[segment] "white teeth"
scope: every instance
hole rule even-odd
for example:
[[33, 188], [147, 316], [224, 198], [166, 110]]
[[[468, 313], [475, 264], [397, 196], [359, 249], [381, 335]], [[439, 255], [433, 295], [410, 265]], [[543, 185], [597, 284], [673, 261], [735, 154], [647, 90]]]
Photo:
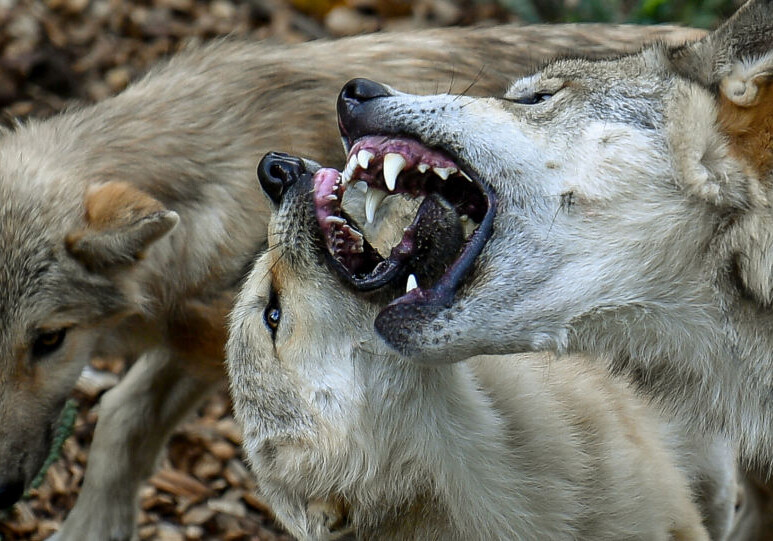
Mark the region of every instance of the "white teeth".
[[346, 220], [344, 218], [332, 215], [325, 217], [325, 222], [329, 224], [339, 224], [341, 225], [346, 224]]
[[414, 274], [410, 274], [408, 277], [406, 285], [406, 293], [410, 292], [412, 290], [417, 288], [418, 286], [416, 278]]
[[462, 220], [463, 236], [468, 239], [477, 228], [479, 226], [473, 220], [467, 219], [468, 220]]
[[447, 168], [433, 168], [433, 170], [442, 180], [447, 180], [450, 175], [455, 173], [459, 170], [453, 167], [449, 167]]
[[346, 230], [348, 234], [350, 234], [355, 240], [360, 241], [363, 239], [363, 235], [358, 231], [347, 226]]
[[368, 189], [368, 184], [364, 181], [359, 181], [354, 184], [354, 188], [358, 189], [360, 191], [364, 194], [367, 193]]
[[429, 170], [430, 166], [429, 165], [424, 163], [420, 163], [417, 167], [417, 169], [421, 174], [425, 173]]
[[341, 185], [346, 186], [351, 180], [355, 170], [358, 164], [357, 157], [353, 155], [349, 159], [342, 174], [342, 178]]
[[392, 153], [388, 153], [384, 156], [383, 167], [383, 171], [385, 183], [387, 187], [390, 191], [394, 191], [398, 174], [401, 172], [407, 163], [405, 159], [400, 154]]
[[460, 171], [460, 174], [467, 180], [472, 183], [473, 183], [473, 181], [464, 171]]
[[360, 150], [357, 154], [357, 159], [358, 163], [362, 169], [367, 169], [371, 159], [374, 157], [374, 154], [366, 150]]
[[329, 201], [336, 201], [338, 200], [338, 196], [334, 194], [330, 194], [325, 198]]
[[372, 223], [374, 220], [376, 211], [385, 197], [387, 196], [387, 193], [381, 190], [374, 188], [369, 188], [365, 195], [365, 211], [367, 223]]

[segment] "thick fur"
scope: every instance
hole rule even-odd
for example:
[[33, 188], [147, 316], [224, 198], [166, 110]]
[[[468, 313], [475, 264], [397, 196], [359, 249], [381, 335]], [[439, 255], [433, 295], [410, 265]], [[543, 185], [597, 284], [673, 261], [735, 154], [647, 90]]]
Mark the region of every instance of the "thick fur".
[[[476, 354], [549, 349], [560, 353], [580, 352], [611, 359], [612, 370], [633, 373], [641, 385], [691, 421], [693, 429], [724, 433], [741, 444], [743, 457], [769, 471], [773, 461], [773, 311], [773, 214], [771, 210], [773, 157], [773, 2], [756, 0], [745, 5], [731, 20], [701, 41], [681, 47], [651, 46], [636, 54], [599, 61], [580, 58], [552, 61], [533, 74], [515, 81], [502, 98], [394, 95], [366, 102], [368, 127], [381, 134], [413, 135], [429, 146], [445, 149], [474, 176], [493, 188], [498, 200], [493, 233], [465, 284], [458, 290], [451, 306], [428, 307], [428, 311], [379, 328], [390, 345], [421, 362], [450, 362]], [[531, 105], [520, 103], [537, 92], [550, 98]]]
[[46, 456], [53, 424], [81, 369], [95, 352], [141, 357], [122, 384], [104, 398], [82, 495], [59, 534], [60, 539], [122, 540], [133, 537], [136, 493], [139, 483], [149, 475], [171, 429], [221, 379], [226, 314], [230, 308], [232, 292], [256, 253], [265, 247], [267, 208], [254, 176], [258, 158], [271, 148], [298, 149], [321, 160], [340, 154], [333, 117], [335, 92], [348, 78], [358, 75], [382, 77], [421, 92], [475, 83], [471, 92], [494, 93], [503, 90], [511, 73], [523, 71], [536, 57], [566, 53], [579, 48], [597, 54], [634, 45], [643, 40], [670, 36], [678, 41], [695, 34], [674, 29], [594, 27], [504, 28], [475, 30], [459, 29], [375, 36], [289, 47], [223, 41], [179, 54], [116, 97], [93, 106], [74, 109], [47, 121], [23, 123], [0, 139], [0, 489], [28, 484]]
[[[316, 244], [314, 208], [307, 203], [310, 185], [306, 180], [291, 187], [269, 225], [269, 249], [258, 261], [238, 297], [231, 321], [227, 360], [236, 415], [244, 429], [244, 446], [258, 482], [258, 492], [292, 534], [303, 540], [334, 539], [348, 531], [359, 539], [422, 540], [514, 539], [529, 540], [709, 539], [688, 489], [687, 476], [676, 466], [676, 459], [697, 466], [693, 451], [622, 380], [609, 377], [602, 366], [575, 355], [558, 364], [547, 354], [474, 358], [455, 365], [421, 366], [401, 358], [378, 338], [371, 323], [384, 299], [366, 299], [348, 290], [331, 271]], [[735, 502], [735, 490], [724, 493], [726, 510]], [[270, 326], [268, 318], [278, 310], [278, 325]]]

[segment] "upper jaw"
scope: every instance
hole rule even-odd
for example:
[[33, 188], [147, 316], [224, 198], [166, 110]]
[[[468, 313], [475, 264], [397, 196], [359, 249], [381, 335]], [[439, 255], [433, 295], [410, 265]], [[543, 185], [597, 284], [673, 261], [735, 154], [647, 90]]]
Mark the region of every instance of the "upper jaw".
[[[358, 237], [355, 249], [371, 264], [358, 267], [336, 258], [335, 239], [328, 243], [335, 271], [356, 289], [363, 291], [380, 288], [388, 284], [404, 284], [405, 294], [391, 301], [376, 317], [376, 329], [392, 347], [405, 354], [413, 354], [404, 333], [418, 333], [422, 324], [431, 322], [444, 310], [452, 306], [460, 288], [470, 275], [492, 232], [497, 208], [496, 193], [462, 159], [437, 146], [430, 147], [423, 142], [421, 136], [386, 125], [379, 130], [376, 117], [363, 122], [350, 112], [339, 120], [347, 158], [345, 168], [335, 180], [337, 205], [345, 192], [355, 186], [366, 191], [364, 205], [365, 221], [372, 221], [381, 202], [388, 195], [399, 194], [425, 198], [416, 217], [407, 228], [401, 241], [386, 258], [374, 257], [366, 240]], [[323, 229], [326, 223], [337, 223], [342, 229], [353, 226], [348, 217], [342, 217], [332, 208], [317, 216]], [[333, 182], [333, 173], [329, 173], [328, 182]], [[375, 117], [381, 116], [369, 107]], [[363, 127], [374, 130], [368, 134]], [[414, 325], [403, 326], [408, 320]]]

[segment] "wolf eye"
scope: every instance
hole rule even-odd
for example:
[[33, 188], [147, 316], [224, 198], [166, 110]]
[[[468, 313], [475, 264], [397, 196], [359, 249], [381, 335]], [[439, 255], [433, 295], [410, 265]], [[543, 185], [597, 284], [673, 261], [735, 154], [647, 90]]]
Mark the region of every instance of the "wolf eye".
[[528, 105], [534, 105], [548, 100], [553, 97], [554, 93], [542, 92], [536, 92], [534, 93], [525, 95], [514, 98], [507, 98], [507, 102], [508, 101], [519, 104]]
[[58, 330], [40, 332], [33, 343], [31, 352], [34, 357], [43, 357], [51, 354], [60, 348], [66, 338], [67, 328], [57, 329]]
[[281, 309], [280, 309], [277, 295], [272, 291], [269, 302], [264, 311], [264, 320], [265, 324], [270, 331], [273, 339], [275, 337], [281, 318]]

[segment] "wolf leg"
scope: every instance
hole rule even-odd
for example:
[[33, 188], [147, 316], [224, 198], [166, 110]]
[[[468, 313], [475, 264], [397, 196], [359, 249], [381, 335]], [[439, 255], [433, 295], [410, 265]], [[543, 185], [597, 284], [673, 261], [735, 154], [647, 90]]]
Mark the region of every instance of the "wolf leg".
[[101, 401], [98, 421], [88, 463], [82, 490], [76, 504], [58, 533], [50, 539], [58, 541], [128, 541], [135, 538], [136, 501], [139, 485], [153, 472], [159, 455], [174, 427], [216, 387], [218, 380], [207, 380], [193, 377], [191, 368], [165, 350], [154, 350], [141, 356], [120, 384], [106, 394]]

